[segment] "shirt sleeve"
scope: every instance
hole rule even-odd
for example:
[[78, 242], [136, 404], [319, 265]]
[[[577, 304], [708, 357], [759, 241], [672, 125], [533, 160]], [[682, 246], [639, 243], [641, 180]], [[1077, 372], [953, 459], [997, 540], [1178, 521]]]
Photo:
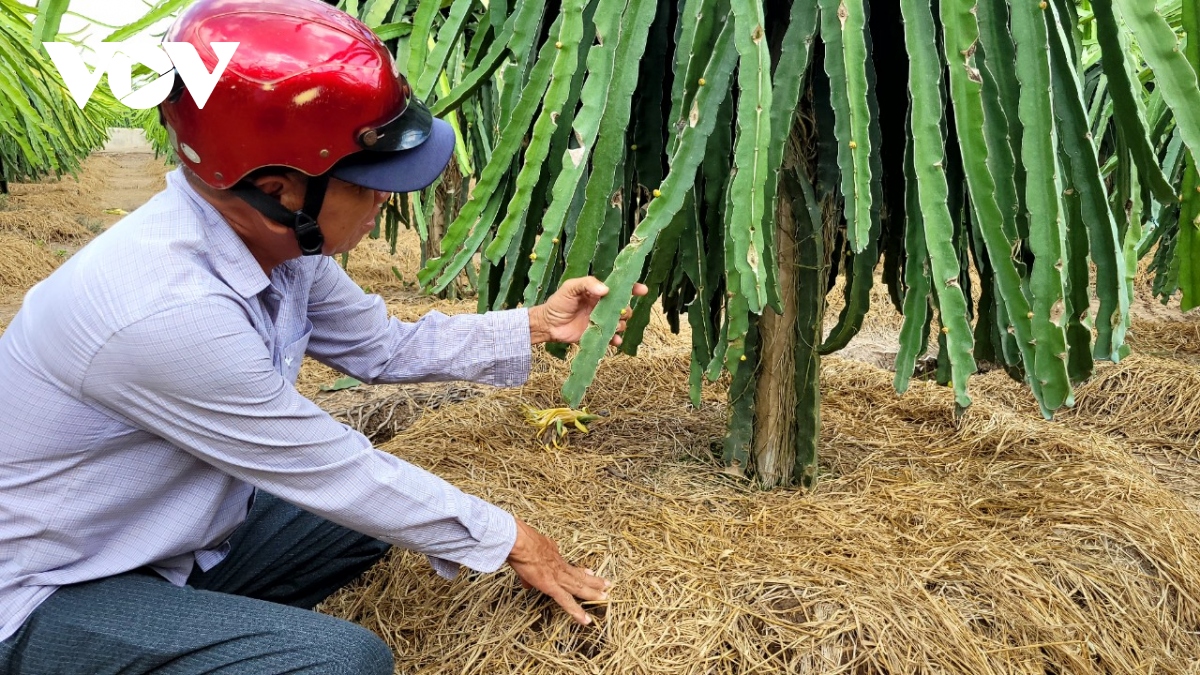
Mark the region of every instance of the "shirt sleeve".
[[497, 386], [515, 386], [525, 382], [529, 374], [532, 353], [527, 309], [448, 316], [434, 310], [415, 323], [405, 323], [389, 316], [386, 305], [379, 296], [365, 293], [332, 258], [323, 257], [318, 265], [309, 298], [308, 316], [313, 325], [307, 353], [314, 358], [366, 383], [390, 383], [428, 381], [466, 380]]
[[209, 302], [173, 308], [137, 322], [112, 335], [93, 358], [82, 382], [83, 398], [226, 473], [329, 520], [396, 545], [430, 555], [439, 574], [452, 577], [460, 564], [481, 572], [491, 572], [502, 566], [516, 540], [516, 527], [512, 515], [476, 497], [468, 495], [429, 472], [373, 448], [365, 437], [337, 421], [299, 393], [275, 368], [261, 338], [236, 306]]

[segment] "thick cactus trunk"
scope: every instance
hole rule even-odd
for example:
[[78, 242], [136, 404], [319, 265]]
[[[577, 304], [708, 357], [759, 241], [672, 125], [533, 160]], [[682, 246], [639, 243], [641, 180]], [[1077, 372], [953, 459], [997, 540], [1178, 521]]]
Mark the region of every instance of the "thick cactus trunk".
[[797, 238], [790, 200], [781, 198], [776, 211], [776, 240], [778, 267], [779, 297], [783, 313], [779, 314], [769, 307], [765, 308], [759, 322], [759, 364], [754, 431], [753, 453], [759, 483], [764, 487], [773, 487], [790, 482], [797, 434], [795, 413], [797, 392], [793, 376], [796, 360], [798, 288], [796, 284], [797, 270]]
[[756, 395], [753, 453], [758, 482], [764, 487], [791, 484], [808, 488], [815, 484], [820, 428], [820, 403], [819, 388], [820, 354], [818, 348], [823, 331], [825, 296], [822, 292], [828, 271], [824, 250], [825, 228], [803, 169], [795, 168], [798, 157], [787, 157], [784, 176], [779, 187], [780, 197], [776, 213], [776, 236], [782, 315], [768, 309], [759, 321], [760, 343], [760, 364]]
[[811, 487], [815, 483], [820, 427], [819, 370], [825, 301], [824, 286], [828, 271], [824, 242], [828, 231], [832, 231], [837, 223], [826, 226], [809, 178], [814, 169], [803, 155], [803, 148], [814, 141], [805, 138], [802, 124], [791, 127], [783, 149], [777, 201], [774, 215], [780, 314], [767, 307], [758, 322], [756, 382], [753, 389], [754, 408], [736, 411], [753, 418], [753, 436], [749, 450], [756, 480], [764, 488], [788, 485]]
[[[448, 224], [453, 221], [461, 207], [463, 191], [468, 188], [457, 168], [456, 163], [451, 162], [433, 194], [433, 209], [427, 224], [427, 239], [421, 243], [422, 262], [441, 256], [443, 251], [442, 244]], [[444, 299], [456, 299], [461, 297], [463, 279], [461, 275], [453, 283], [449, 284], [438, 293], [438, 297]]]

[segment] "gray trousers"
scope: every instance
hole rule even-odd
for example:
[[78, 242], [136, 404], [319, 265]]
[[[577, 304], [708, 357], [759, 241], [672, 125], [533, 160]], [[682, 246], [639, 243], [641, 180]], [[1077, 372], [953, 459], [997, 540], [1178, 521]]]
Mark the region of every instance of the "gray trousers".
[[392, 675], [394, 665], [390, 649], [377, 635], [355, 624], [308, 610], [366, 570], [387, 552], [389, 545], [317, 517], [260, 491], [246, 522], [232, 535], [230, 555], [207, 573], [196, 570], [182, 589], [144, 569], [59, 589], [39, 607], [16, 634], [0, 644], [0, 675], [175, 674], [269, 675], [283, 673], [367, 675]]

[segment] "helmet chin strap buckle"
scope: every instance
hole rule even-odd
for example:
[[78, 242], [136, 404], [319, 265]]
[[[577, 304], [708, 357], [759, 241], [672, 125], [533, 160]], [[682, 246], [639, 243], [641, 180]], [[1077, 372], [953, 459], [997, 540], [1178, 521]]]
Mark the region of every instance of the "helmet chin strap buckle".
[[294, 220], [290, 227], [294, 232], [300, 249], [303, 255], [309, 256], [322, 254], [324, 241], [323, 235], [314, 217], [302, 210], [294, 213]]
[[302, 253], [305, 257], [323, 254], [323, 236], [316, 220], [321, 212], [327, 193], [330, 178], [328, 174], [309, 177], [307, 181], [305, 198], [303, 208], [295, 213], [295, 219], [291, 225]]
[[328, 175], [308, 177], [303, 209], [292, 211], [282, 205], [278, 198], [269, 196], [249, 181], [242, 181], [230, 189], [233, 194], [243, 200], [266, 217], [292, 230], [302, 255], [311, 256], [323, 254], [324, 237], [316, 220], [323, 207], [329, 182]]

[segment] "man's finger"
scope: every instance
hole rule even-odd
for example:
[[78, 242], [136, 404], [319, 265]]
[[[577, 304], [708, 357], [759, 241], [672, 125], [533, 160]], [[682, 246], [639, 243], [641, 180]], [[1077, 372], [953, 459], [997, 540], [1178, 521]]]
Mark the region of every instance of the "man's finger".
[[572, 595], [559, 585], [554, 591], [547, 593], [571, 616], [581, 625], [588, 625], [591, 621], [591, 619], [577, 602]]
[[594, 277], [584, 277], [571, 279], [564, 283], [558, 292], [570, 297], [590, 296], [598, 298], [605, 296], [609, 291], [608, 287], [600, 281]]
[[597, 575], [595, 571], [589, 568], [584, 570], [586, 575], [593, 578], [591, 581], [597, 582], [602, 590], [606, 591], [612, 587], [612, 582], [603, 577]]
[[594, 277], [589, 276], [579, 280], [579, 285], [580, 289], [595, 297], [604, 297], [609, 292], [609, 288], [605, 284]]
[[607, 590], [609, 586], [608, 582], [598, 577], [584, 577], [583, 582], [579, 590], [574, 593], [575, 597], [587, 601], [604, 601], [608, 599], [608, 595]]
[[611, 346], [620, 346], [623, 341], [622, 337], [618, 335], [619, 336], [614, 336], [610, 342]]
[[633, 295], [638, 296], [643, 296], [648, 294], [649, 289], [645, 284], [639, 283], [635, 283], [633, 289]]

